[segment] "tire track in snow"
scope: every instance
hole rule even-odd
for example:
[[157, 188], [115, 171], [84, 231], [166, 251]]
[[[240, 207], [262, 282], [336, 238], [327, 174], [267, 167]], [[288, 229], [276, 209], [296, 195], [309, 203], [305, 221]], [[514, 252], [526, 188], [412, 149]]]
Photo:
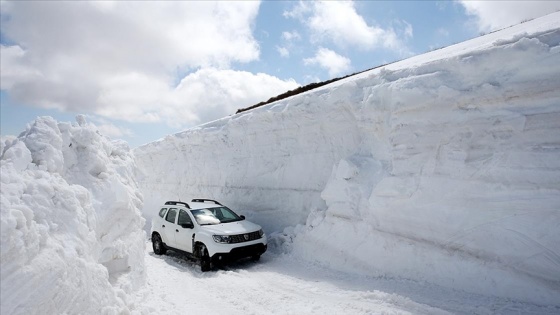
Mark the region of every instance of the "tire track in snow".
[[237, 262], [212, 272], [202, 273], [198, 265], [171, 251], [168, 255], [160, 256], [153, 255], [151, 244], [147, 242], [146, 264], [148, 285], [129, 300], [133, 314], [275, 314], [490, 314], [494, 313], [507, 314], [517, 313], [532, 314], [559, 314], [560, 308], [544, 307], [502, 299], [466, 293], [429, 284], [400, 279], [364, 277], [327, 269], [297, 259], [288, 255], [264, 254], [259, 263], [244, 261]]

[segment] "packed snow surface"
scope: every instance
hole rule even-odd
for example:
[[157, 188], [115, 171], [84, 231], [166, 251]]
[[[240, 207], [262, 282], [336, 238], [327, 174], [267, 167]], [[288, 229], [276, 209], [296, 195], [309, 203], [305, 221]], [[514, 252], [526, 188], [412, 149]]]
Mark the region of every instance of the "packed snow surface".
[[48, 117], [37, 118], [20, 136], [1, 139], [1, 249], [0, 314], [121, 314], [131, 311], [126, 296], [145, 285], [144, 256], [145, 234], [142, 229], [145, 220], [141, 217], [142, 197], [136, 185], [136, 166], [128, 144], [121, 142], [112, 142], [100, 135], [93, 126], [86, 123], [83, 116], [77, 117], [78, 124], [59, 123]]
[[137, 162], [142, 172], [139, 183], [145, 198], [144, 215], [149, 221], [165, 200], [204, 197], [218, 199], [262, 226], [272, 235], [272, 244], [281, 250], [332, 269], [375, 277], [388, 276], [425, 282], [466, 291], [542, 304], [560, 305], [560, 12], [462, 43], [379, 68], [275, 103], [197, 127], [136, 149]]
[[427, 283], [395, 278], [363, 276], [322, 267], [301, 259], [294, 254], [281, 254], [270, 251], [263, 255], [260, 262], [240, 261], [211, 272], [201, 273], [198, 265], [179, 254], [169, 251], [166, 256], [155, 256], [148, 242], [146, 253], [147, 286], [130, 298], [134, 306], [133, 312], [144, 314], [225, 314], [238, 315], [261, 314], [368, 314], [515, 314], [556, 315], [560, 311], [559, 307], [534, 305], [502, 298], [497, 298], [445, 288]]

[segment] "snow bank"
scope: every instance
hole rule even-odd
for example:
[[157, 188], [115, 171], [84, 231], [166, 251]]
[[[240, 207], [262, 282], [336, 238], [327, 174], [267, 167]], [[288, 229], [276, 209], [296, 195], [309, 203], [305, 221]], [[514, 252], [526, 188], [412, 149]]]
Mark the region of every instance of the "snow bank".
[[267, 232], [284, 231], [273, 238], [274, 245], [286, 248], [292, 253], [335, 268], [359, 273], [407, 278], [434, 283], [463, 290], [538, 303], [560, 305], [560, 12], [495, 33], [381, 68], [247, 112], [207, 124], [140, 147], [135, 151], [142, 174], [139, 183], [146, 198], [144, 214], [149, 219], [165, 199], [211, 197], [222, 201], [263, 226]]
[[49, 117], [38, 118], [18, 137], [2, 139], [1, 152], [1, 314], [115, 314], [129, 311], [125, 295], [144, 284], [144, 220], [141, 216], [142, 198], [135, 180], [136, 165], [127, 144], [120, 142], [111, 142], [96, 132], [95, 127], [86, 123], [83, 116], [77, 116], [78, 124], [58, 123]]

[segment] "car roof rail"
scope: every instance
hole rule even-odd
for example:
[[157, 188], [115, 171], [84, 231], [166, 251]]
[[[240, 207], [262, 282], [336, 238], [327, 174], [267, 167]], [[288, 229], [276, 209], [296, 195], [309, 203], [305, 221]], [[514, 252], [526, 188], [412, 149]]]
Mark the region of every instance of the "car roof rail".
[[218, 205], [222, 205], [221, 203], [215, 200], [211, 199], [204, 199], [201, 198], [197, 199], [192, 199], [191, 202], [212, 202]]
[[178, 205], [176, 204], [184, 205], [186, 208], [191, 209], [189, 205], [185, 202], [177, 201], [168, 201], [164, 203], [166, 204], [164, 205]]

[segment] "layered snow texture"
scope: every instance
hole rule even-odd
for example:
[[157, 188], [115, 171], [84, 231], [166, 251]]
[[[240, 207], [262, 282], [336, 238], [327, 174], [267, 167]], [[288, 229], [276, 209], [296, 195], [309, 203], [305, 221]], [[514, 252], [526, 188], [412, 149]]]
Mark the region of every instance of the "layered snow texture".
[[282, 231], [273, 237], [271, 245], [334, 268], [363, 274], [396, 277], [425, 281], [463, 290], [538, 303], [560, 305], [560, 12], [505, 30], [377, 69], [247, 112], [207, 124], [140, 147], [135, 152], [142, 175], [139, 182], [146, 199], [144, 213], [149, 220], [165, 200], [207, 197], [218, 199], [264, 227], [267, 232]]
[[77, 116], [78, 124], [58, 123], [49, 117], [38, 118], [18, 137], [2, 139], [1, 148], [1, 310], [1, 314], [120, 314], [129, 312], [126, 295], [145, 284], [144, 259], [144, 220], [141, 215], [142, 201], [136, 182], [136, 167], [133, 156], [126, 143], [110, 141], [96, 132], [95, 127], [87, 123], [83, 116]]

